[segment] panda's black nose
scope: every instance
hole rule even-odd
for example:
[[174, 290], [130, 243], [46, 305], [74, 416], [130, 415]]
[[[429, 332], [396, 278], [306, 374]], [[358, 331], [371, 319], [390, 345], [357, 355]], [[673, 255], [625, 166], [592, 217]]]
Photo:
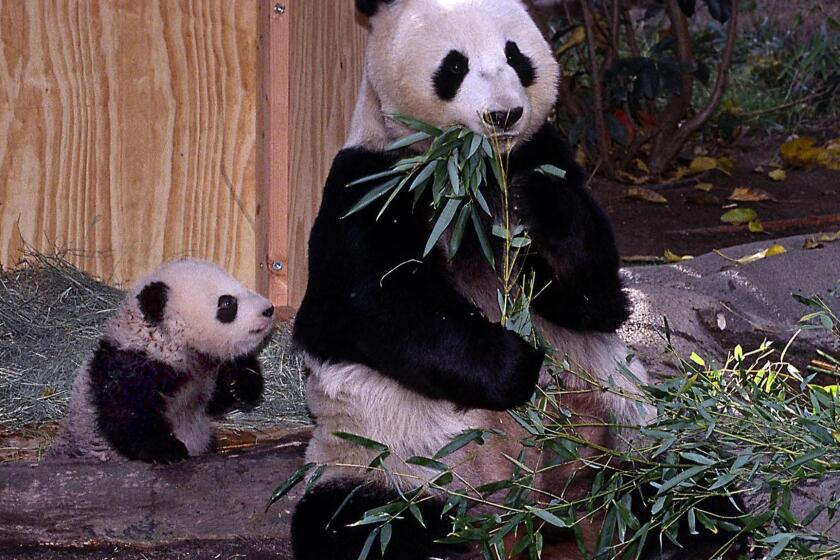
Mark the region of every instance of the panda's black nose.
[[266, 317], [272, 317], [274, 313], [274, 307], [272, 306], [270, 307], [269, 307], [263, 311], [262, 315]]
[[510, 128], [520, 120], [523, 114], [523, 107], [517, 107], [509, 110], [491, 111], [484, 113], [483, 118], [486, 123], [495, 129], [506, 130]]

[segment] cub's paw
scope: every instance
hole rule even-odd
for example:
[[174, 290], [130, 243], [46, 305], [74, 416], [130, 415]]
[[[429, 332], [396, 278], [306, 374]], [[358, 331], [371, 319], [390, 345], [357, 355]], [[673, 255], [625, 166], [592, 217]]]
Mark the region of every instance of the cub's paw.
[[264, 381], [262, 376], [259, 372], [249, 368], [242, 370], [233, 383], [233, 391], [237, 399], [243, 403], [249, 405], [253, 405], [257, 403], [262, 396], [264, 385]]
[[153, 442], [150, 442], [145, 446], [137, 450], [135, 458], [141, 461], [158, 464], [172, 464], [189, 458], [189, 452], [184, 444], [173, 436]]

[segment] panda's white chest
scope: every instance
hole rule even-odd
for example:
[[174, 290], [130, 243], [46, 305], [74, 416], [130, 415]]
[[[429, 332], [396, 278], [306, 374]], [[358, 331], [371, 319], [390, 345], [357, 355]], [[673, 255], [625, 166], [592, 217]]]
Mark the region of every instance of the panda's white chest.
[[172, 397], [166, 397], [166, 405], [165, 416], [172, 428], [173, 435], [185, 445], [191, 456], [198, 455], [208, 450], [212, 441], [213, 433], [212, 421], [205, 412], [215, 386], [216, 375], [203, 373], [199, 375], [193, 375]]

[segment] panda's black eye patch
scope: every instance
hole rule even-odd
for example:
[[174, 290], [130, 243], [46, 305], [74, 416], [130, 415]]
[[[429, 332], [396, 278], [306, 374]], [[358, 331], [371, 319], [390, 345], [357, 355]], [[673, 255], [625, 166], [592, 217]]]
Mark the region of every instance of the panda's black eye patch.
[[435, 92], [440, 99], [447, 101], [451, 100], [456, 96], [459, 89], [469, 71], [469, 60], [464, 54], [456, 50], [451, 50], [444, 58], [434, 75], [433, 80]]
[[238, 309], [238, 302], [235, 296], [228, 295], [223, 295], [218, 298], [217, 320], [223, 323], [230, 323], [234, 321], [237, 315]]
[[517, 74], [524, 88], [530, 87], [536, 81], [536, 71], [532, 61], [529, 57], [523, 54], [516, 43], [512, 41], [508, 41], [505, 48], [505, 52], [508, 64], [512, 67]]

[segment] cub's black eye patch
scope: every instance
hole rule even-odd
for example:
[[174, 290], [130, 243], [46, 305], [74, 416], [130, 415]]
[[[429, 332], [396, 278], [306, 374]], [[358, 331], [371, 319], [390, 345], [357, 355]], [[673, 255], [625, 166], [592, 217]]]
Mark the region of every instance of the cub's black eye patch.
[[238, 309], [238, 303], [236, 297], [229, 295], [221, 295], [218, 300], [218, 308], [216, 318], [223, 323], [230, 323], [234, 321], [237, 315]]
[[437, 95], [440, 99], [447, 101], [451, 100], [456, 96], [459, 89], [469, 71], [469, 60], [464, 54], [456, 50], [451, 50], [444, 58], [433, 77], [434, 88]]
[[508, 64], [515, 70], [523, 87], [530, 87], [536, 81], [536, 71], [531, 59], [520, 51], [518, 45], [512, 41], [508, 41], [505, 48], [505, 52]]

